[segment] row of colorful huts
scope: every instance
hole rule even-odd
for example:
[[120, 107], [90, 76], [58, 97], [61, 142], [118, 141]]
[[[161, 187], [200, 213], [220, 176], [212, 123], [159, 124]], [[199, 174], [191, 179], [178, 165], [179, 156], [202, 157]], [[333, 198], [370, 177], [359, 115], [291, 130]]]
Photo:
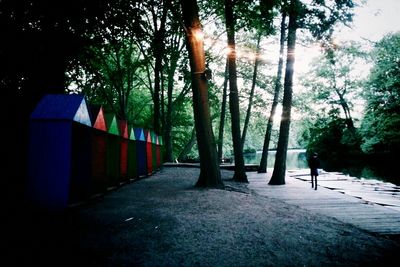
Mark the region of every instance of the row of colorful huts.
[[163, 161], [162, 156], [162, 138], [149, 130], [129, 126], [126, 121], [120, 120], [113, 113], [105, 113], [103, 107], [88, 105], [84, 95], [70, 94], [45, 95], [32, 113], [30, 119], [27, 194], [32, 204], [41, 208], [52, 209], [64, 209], [68, 207], [85, 201], [131, 181], [150, 175], [161, 167]]

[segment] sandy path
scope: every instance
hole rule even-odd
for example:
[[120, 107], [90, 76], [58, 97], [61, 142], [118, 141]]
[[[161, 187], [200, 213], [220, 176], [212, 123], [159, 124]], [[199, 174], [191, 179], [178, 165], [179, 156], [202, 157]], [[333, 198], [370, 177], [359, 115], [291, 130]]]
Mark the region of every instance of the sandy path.
[[[35, 226], [30, 225], [21, 235], [29, 240], [23, 240], [25, 248], [16, 253], [11, 246], [11, 257], [18, 266], [37, 264], [41, 266], [57, 262], [57, 266], [245, 266], [389, 266], [389, 262], [400, 249], [399, 242], [372, 235], [354, 227], [331, 218], [319, 215], [294, 206], [254, 194], [244, 185], [228, 181], [232, 176], [232, 172], [223, 170], [224, 183], [235, 190], [199, 189], [193, 188], [200, 170], [194, 168], [165, 167], [153, 176], [124, 186], [92, 202], [52, 219], [31, 217], [42, 222]], [[26, 255], [18, 258], [17, 254]]]

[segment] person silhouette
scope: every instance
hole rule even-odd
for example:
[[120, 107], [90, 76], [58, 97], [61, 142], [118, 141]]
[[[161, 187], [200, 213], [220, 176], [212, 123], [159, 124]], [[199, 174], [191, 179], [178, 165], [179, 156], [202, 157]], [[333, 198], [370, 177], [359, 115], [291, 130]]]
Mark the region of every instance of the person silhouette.
[[[316, 191], [317, 189], [317, 180], [318, 174], [319, 176], [318, 170], [320, 167], [320, 161], [318, 157], [318, 153], [314, 152], [308, 161], [308, 165], [310, 169], [311, 179], [311, 184], [313, 189], [314, 187]], [[314, 185], [314, 179], [315, 181], [315, 188]]]

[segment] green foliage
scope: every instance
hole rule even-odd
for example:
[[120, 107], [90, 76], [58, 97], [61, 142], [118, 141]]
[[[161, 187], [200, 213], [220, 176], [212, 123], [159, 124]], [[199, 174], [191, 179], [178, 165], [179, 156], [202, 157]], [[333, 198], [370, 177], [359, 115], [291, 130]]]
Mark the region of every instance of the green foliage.
[[251, 154], [252, 153], [256, 153], [256, 149], [252, 147], [247, 147], [243, 149], [243, 153], [247, 153]]
[[298, 4], [297, 7], [300, 18], [298, 22], [298, 27], [308, 29], [315, 38], [320, 39], [329, 39], [333, 31], [333, 27], [337, 22], [346, 23], [352, 21], [353, 13], [353, 9], [355, 5], [353, 0], [318, 0], [314, 1], [311, 1], [311, 3], [305, 4]]
[[400, 33], [386, 35], [381, 41], [376, 44], [372, 54], [374, 64], [370, 74], [366, 89], [364, 95], [367, 101], [367, 111], [362, 123], [361, 131], [363, 136], [363, 141], [362, 148], [364, 152], [372, 154], [375, 153], [396, 153], [400, 147], [400, 55]]
[[302, 135], [302, 142], [306, 142], [309, 137], [308, 149], [312, 151], [318, 151], [322, 158], [336, 159], [350, 155], [358, 155], [360, 152], [361, 137], [357, 130], [354, 126], [353, 119], [350, 114], [353, 110], [353, 101], [356, 101], [362, 89], [363, 80], [361, 79], [360, 74], [356, 72], [356, 68], [364, 59], [364, 52], [360, 49], [358, 44], [353, 43], [340, 45], [333, 43], [325, 43], [325, 53], [314, 61], [312, 70], [302, 80], [302, 84], [309, 90], [300, 97], [304, 100], [300, 105], [303, 110], [307, 110], [317, 118], [314, 123], [308, 122], [305, 127], [312, 127], [308, 130], [305, 130]]
[[344, 103], [351, 108], [353, 106], [351, 101], [356, 99], [354, 98], [359, 95], [363, 85], [363, 80], [360, 73], [355, 70], [361, 65], [359, 64], [365, 64], [363, 51], [362, 51], [357, 43], [351, 43], [336, 45], [334, 49], [330, 48], [326, 50], [326, 53], [313, 60], [312, 68], [302, 79], [302, 85], [309, 89], [314, 101], [319, 104], [326, 104], [330, 105], [334, 108], [341, 107]]
[[[265, 36], [274, 33], [273, 18], [278, 15], [277, 10], [280, 4], [279, 0], [256, 1], [252, 0], [242, 0], [240, 1], [233, 1], [234, 5], [234, 17], [236, 25], [236, 32], [240, 29], [244, 29], [247, 31], [256, 31], [264, 34]], [[221, 0], [207, 0], [205, 1], [199, 1], [200, 11], [202, 11], [205, 16], [209, 16], [211, 12], [211, 14], [215, 14], [221, 18], [225, 17], [224, 9], [225, 1]]]
[[345, 120], [338, 117], [338, 113], [332, 112], [330, 117], [318, 117], [309, 132], [310, 137], [307, 148], [308, 151], [317, 151], [322, 159], [339, 159], [339, 158], [357, 154], [359, 153], [360, 139], [357, 133], [352, 132], [347, 128]]
[[138, 93], [139, 89], [144, 87], [143, 81], [145, 78], [145, 73], [142, 67], [146, 65], [146, 61], [140, 57], [140, 53], [138, 48], [130, 39], [125, 39], [120, 41], [106, 44], [89, 47], [86, 49], [85, 53], [81, 58], [80, 65], [77, 66], [75, 72], [72, 72], [71, 79], [79, 83], [80, 92], [87, 95], [89, 102], [103, 105], [121, 118], [126, 119], [131, 123], [135, 125], [140, 125], [134, 119], [150, 104], [151, 98], [142, 93]]
[[367, 113], [363, 121], [361, 129], [361, 133], [363, 137], [363, 142], [361, 147], [364, 152], [369, 154], [380, 153], [393, 153], [397, 152], [400, 147], [400, 136], [399, 132], [400, 126], [400, 115], [393, 113], [389, 114], [383, 113]]

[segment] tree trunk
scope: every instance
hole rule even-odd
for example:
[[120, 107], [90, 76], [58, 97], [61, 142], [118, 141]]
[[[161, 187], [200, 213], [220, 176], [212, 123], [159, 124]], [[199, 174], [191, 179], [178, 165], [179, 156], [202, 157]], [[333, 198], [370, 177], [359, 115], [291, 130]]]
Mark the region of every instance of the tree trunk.
[[339, 93], [341, 92], [337, 89], [336, 88], [336, 92], [339, 97], [340, 101], [340, 104], [343, 110], [344, 111], [347, 128], [350, 130], [354, 130], [355, 129], [353, 120], [351, 114], [350, 109], [345, 98], [344, 97], [344, 93]]
[[223, 91], [221, 109], [220, 119], [220, 123], [218, 139], [218, 156], [219, 162], [222, 162], [223, 154], [223, 138], [225, 122], [226, 109], [227, 93], [228, 73], [228, 59], [226, 62], [226, 66], [224, 76]]
[[168, 162], [172, 162], [173, 160], [172, 134], [172, 111], [173, 113], [172, 104], [172, 99], [174, 84], [174, 77], [177, 66], [177, 63], [179, 59], [179, 55], [172, 54], [171, 57], [170, 61], [170, 65], [168, 74], [167, 97], [167, 111], [165, 115], [164, 136], [164, 142], [166, 151], [165, 152], [166, 158], [165, 156], [165, 161]]
[[243, 152], [241, 142], [240, 119], [239, 100], [237, 84], [236, 56], [235, 45], [235, 22], [233, 12], [233, 5], [232, 0], [225, 0], [225, 9], [226, 25], [229, 51], [228, 58], [229, 86], [230, 90], [229, 101], [231, 116], [232, 138], [233, 143], [235, 167], [234, 168], [234, 175], [233, 180], [239, 182], [248, 182], [244, 163]]
[[160, 106], [161, 108], [160, 101], [161, 83], [163, 67], [162, 62], [164, 55], [165, 50], [164, 49], [164, 43], [166, 27], [167, 12], [168, 10], [166, 1], [164, 1], [163, 12], [161, 19], [160, 29], [157, 29], [157, 25], [155, 25], [155, 33], [153, 42], [153, 54], [155, 59], [154, 78], [154, 94], [153, 98], [154, 104], [154, 117], [153, 126], [155, 134], [160, 134], [161, 127], [160, 126]]
[[186, 43], [190, 62], [192, 83], [193, 103], [196, 133], [200, 159], [200, 175], [196, 185], [200, 187], [223, 187], [217, 156], [216, 145], [212, 129], [208, 99], [208, 85], [205, 76], [205, 56], [201, 24], [198, 15], [198, 8], [196, 0], [180, 0], [183, 16], [186, 34]]
[[258, 173], [267, 173], [268, 158], [268, 154], [270, 142], [276, 109], [278, 105], [279, 97], [282, 84], [281, 84], [283, 64], [284, 51], [284, 47], [286, 36], [286, 12], [282, 10], [282, 16], [280, 34], [280, 47], [278, 65], [277, 76], [275, 81], [275, 85], [274, 96], [268, 121], [265, 135], [263, 148], [262, 155], [259, 166]]
[[243, 150], [247, 132], [249, 122], [251, 114], [251, 110], [254, 96], [254, 92], [256, 84], [258, 71], [258, 66], [260, 62], [259, 58], [260, 48], [261, 34], [258, 34], [257, 39], [257, 45], [255, 57], [254, 67], [253, 71], [252, 84], [250, 93], [248, 106], [242, 134], [241, 140], [242, 150]]
[[292, 98], [293, 88], [293, 78], [295, 55], [296, 34], [297, 26], [297, 11], [298, 0], [292, 0], [289, 9], [289, 25], [288, 30], [287, 53], [286, 67], [284, 85], [284, 92], [282, 110], [282, 114], [280, 126], [279, 138], [273, 173], [269, 184], [274, 185], [280, 185], [285, 184], [286, 164], [286, 160], [289, 136], [291, 117]]

